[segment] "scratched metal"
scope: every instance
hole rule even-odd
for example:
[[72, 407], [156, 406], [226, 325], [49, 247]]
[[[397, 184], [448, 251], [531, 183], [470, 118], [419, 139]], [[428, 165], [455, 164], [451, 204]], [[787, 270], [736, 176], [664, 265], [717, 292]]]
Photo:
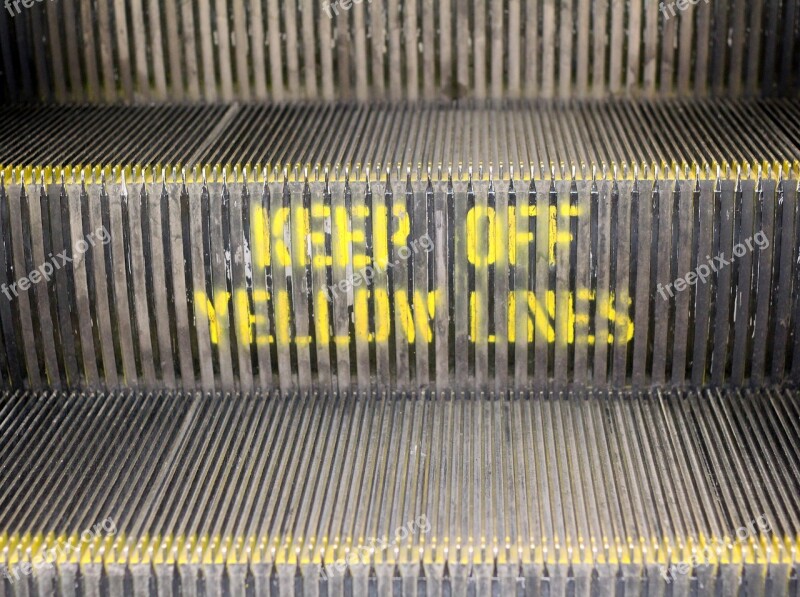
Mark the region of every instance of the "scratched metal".
[[543, 98], [680, 95], [686, 97], [797, 94], [800, 37], [796, 24], [797, 2], [765, 0], [671, 1], [641, 0], [454, 0], [403, 3], [396, 0], [307, 0], [195, 1], [112, 0], [34, 3], [7, 2], [0, 13], [0, 54], [3, 60], [0, 95], [5, 101], [100, 102], [296, 101], [319, 97], [325, 100]]
[[[789, 178], [649, 178], [543, 179], [472, 180], [468, 172], [412, 181], [410, 170], [405, 178], [355, 181], [255, 181], [219, 172], [212, 183], [173, 180], [6, 185], [0, 187], [2, 246], [0, 313], [2, 384], [10, 388], [252, 390], [493, 390], [581, 387], [716, 386], [791, 382], [800, 378], [798, 298], [798, 180]], [[47, 209], [52, 200], [60, 201], [61, 209]]]
[[310, 167], [371, 167], [375, 171], [411, 165], [413, 170], [461, 165], [465, 168], [494, 165], [496, 176], [501, 164], [527, 172], [533, 164], [537, 178], [548, 175], [553, 165], [556, 169], [618, 167], [658, 163], [712, 165], [753, 164], [800, 159], [800, 105], [796, 99], [694, 100], [655, 98], [643, 100], [525, 101], [499, 100], [491, 102], [343, 103], [244, 104], [203, 106], [166, 105], [154, 106], [0, 106], [0, 166], [50, 166], [163, 165], [192, 167], [197, 164], [263, 164], [279, 168]]
[[[5, 596], [78, 594], [149, 595], [193, 594], [222, 595], [316, 594], [317, 589], [346, 595], [391, 594], [394, 585], [410, 596], [420, 582], [429, 595], [527, 591], [558, 595], [730, 595], [792, 595], [797, 589], [796, 543], [800, 527], [797, 393], [764, 388], [755, 391], [522, 393], [500, 394], [349, 395], [329, 394], [196, 396], [180, 393], [13, 393], [0, 396], [0, 438], [4, 463], [0, 471], [0, 564], [7, 575], [0, 586]], [[38, 552], [57, 545], [56, 566], [43, 566]], [[96, 528], [95, 537], [81, 541], [82, 532]], [[28, 575], [18, 566], [32, 562]]]

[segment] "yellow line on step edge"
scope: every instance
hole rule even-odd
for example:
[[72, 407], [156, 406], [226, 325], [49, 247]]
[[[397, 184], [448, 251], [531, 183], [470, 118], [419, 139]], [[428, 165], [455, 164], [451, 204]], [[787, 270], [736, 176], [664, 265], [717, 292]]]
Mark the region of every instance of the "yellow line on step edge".
[[[510, 165], [482, 162], [478, 164], [374, 164], [364, 163], [342, 164], [211, 164], [186, 166], [181, 164], [69, 165], [64, 166], [0, 165], [0, 179], [6, 186], [24, 181], [25, 185], [38, 184], [43, 180], [49, 185], [65, 180], [70, 185], [84, 180], [89, 183], [97, 183], [104, 180], [110, 183], [122, 183], [123, 175], [128, 183], [160, 183], [165, 180], [169, 184], [182, 182], [184, 175], [187, 183], [196, 183], [203, 180], [203, 174], [208, 182], [246, 182], [250, 183], [324, 181], [326, 169], [331, 182], [366, 182], [368, 172], [370, 181], [386, 182], [388, 166], [391, 180], [406, 180], [408, 174], [412, 181], [428, 181], [428, 171], [433, 181], [447, 180], [450, 168], [453, 180], [468, 181], [471, 173], [473, 181], [511, 181]], [[600, 165], [584, 164], [574, 166], [565, 164], [514, 164], [514, 181], [530, 181], [532, 172], [535, 180], [589, 180], [594, 179], [619, 180], [679, 178], [690, 180], [734, 179], [740, 174], [743, 179], [756, 179], [761, 172], [762, 177], [800, 179], [800, 161], [738, 163], [735, 159], [704, 164], [682, 163], [640, 164], [628, 163]]]
[[800, 545], [800, 536], [779, 538], [776, 534], [758, 535], [740, 542], [736, 537], [708, 538], [701, 536], [680, 541], [656, 538], [633, 540], [591, 538], [587, 541], [544, 541], [531, 545], [508, 539], [481, 543], [473, 541], [461, 542], [448, 537], [441, 539], [424, 535], [399, 543], [361, 538], [340, 538], [269, 537], [174, 536], [128, 537], [123, 534], [112, 536], [95, 536], [92, 541], [82, 542], [79, 534], [0, 534], [0, 563], [12, 570], [19, 564], [29, 563], [34, 570], [45, 562], [85, 564], [262, 564], [293, 565], [355, 562], [359, 556], [373, 563], [475, 564], [572, 564], [583, 563], [621, 565], [663, 565], [679, 563], [738, 564], [795, 564]]

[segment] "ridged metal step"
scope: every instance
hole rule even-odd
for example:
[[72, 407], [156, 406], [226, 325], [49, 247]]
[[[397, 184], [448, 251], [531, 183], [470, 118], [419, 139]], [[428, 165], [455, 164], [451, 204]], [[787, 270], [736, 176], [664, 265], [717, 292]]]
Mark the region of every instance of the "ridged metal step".
[[190, 172], [196, 165], [241, 166], [288, 172], [297, 178], [304, 168], [320, 178], [325, 167], [342, 174], [347, 166], [355, 176], [369, 166], [374, 174], [391, 170], [395, 178], [408, 167], [421, 178], [429, 167], [437, 177], [439, 168], [487, 173], [492, 165], [496, 177], [514, 167], [519, 175], [532, 171], [536, 178], [548, 176], [553, 168], [568, 173], [574, 168], [586, 177], [594, 166], [598, 171], [653, 168], [689, 170], [711, 168], [754, 170], [766, 163], [787, 162], [795, 169], [800, 158], [800, 102], [796, 99], [663, 99], [615, 100], [411, 102], [247, 104], [210, 105], [103, 106], [13, 105], [0, 107], [0, 162], [7, 180], [15, 167], [64, 168], [68, 176], [88, 167], [186, 168]]
[[777, 169], [758, 176], [726, 178], [702, 171], [687, 180], [679, 170], [672, 178], [628, 177], [475, 179], [465, 172], [448, 180], [377, 179], [299, 180], [216, 172], [217, 181], [160, 179], [155, 182], [101, 180], [0, 186], [0, 348], [0, 382], [10, 388], [269, 390], [496, 390], [583, 387], [716, 386], [777, 383], [800, 378], [800, 288], [798, 180], [785, 178]]
[[[49, 594], [55, 582], [61, 595], [69, 595], [80, 571], [81, 595], [167, 593], [178, 584], [183, 594], [242, 594], [245, 582], [260, 596], [275, 586], [282, 594], [316, 594], [321, 574], [329, 595], [344, 590], [359, 595], [387, 593], [396, 582], [409, 591], [424, 574], [425, 594], [462, 594], [470, 582], [484, 595], [493, 581], [501, 589], [535, 594], [546, 585], [553, 596], [574, 590], [576, 595], [650, 594], [734, 594], [741, 585], [747, 595], [796, 593], [797, 549], [800, 538], [800, 442], [800, 396], [794, 391], [767, 388], [749, 391], [479, 395], [377, 395], [207, 396], [179, 394], [12, 394], [0, 401], [0, 444], [3, 448], [0, 490], [0, 553], [12, 577], [4, 583], [6, 595]], [[55, 567], [46, 566], [38, 556], [55, 547]]]
[[41, 2], [15, 0], [0, 10], [0, 98], [19, 101], [92, 102], [202, 101], [336, 99], [404, 99], [616, 97], [622, 95], [740, 96], [797, 94], [798, 87], [798, 5], [796, 0], [665, 0], [381, 0], [193, 0], [124, 0]]

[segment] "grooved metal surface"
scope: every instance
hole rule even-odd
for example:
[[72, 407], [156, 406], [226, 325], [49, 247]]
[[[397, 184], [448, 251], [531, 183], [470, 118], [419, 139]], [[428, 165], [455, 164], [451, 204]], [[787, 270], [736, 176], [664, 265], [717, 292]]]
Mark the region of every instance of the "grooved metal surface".
[[[74, 539], [101, 520], [113, 520], [116, 533], [101, 533], [57, 561], [62, 574], [75, 574], [70, 564], [80, 562], [86, 595], [101, 578], [119, 593], [127, 570], [135, 587], [156, 579], [162, 592], [177, 574], [185, 587], [201, 578], [209, 596], [248, 580], [260, 595], [273, 576], [283, 594], [291, 594], [298, 573], [306, 587], [318, 583], [322, 566], [328, 583], [341, 583], [347, 569], [352, 591], [364, 595], [372, 576], [380, 593], [396, 578], [416, 583], [424, 568], [427, 583], [474, 581], [484, 591], [493, 577], [513, 587], [520, 577], [531, 587], [545, 579], [553, 596], [574, 583], [577, 594], [611, 595], [619, 581], [627, 594], [661, 594], [670, 588], [676, 595], [700, 584], [700, 595], [733, 594], [742, 582], [747, 594], [787, 594], [797, 584], [792, 575], [800, 527], [798, 395], [794, 391], [763, 388], [736, 392], [571, 393], [490, 395], [326, 395], [261, 396], [17, 394], [2, 396], [0, 418], [3, 452], [0, 551], [8, 567], [33, 558], [41, 547]], [[347, 555], [364, 545], [363, 562]], [[689, 569], [672, 567], [690, 561]]]
[[800, 293], [798, 181], [793, 178], [637, 178], [473, 180], [465, 173], [450, 180], [332, 180], [286, 181], [244, 181], [240, 172], [204, 183], [174, 180], [0, 185], [0, 331], [0, 381], [11, 389], [30, 388], [261, 390], [282, 389], [495, 390], [568, 387], [735, 386], [797, 380], [800, 373]]
[[502, 165], [545, 177], [552, 168], [580, 169], [666, 166], [751, 165], [800, 159], [800, 104], [795, 100], [704, 100], [688, 101], [661, 99], [649, 101], [515, 101], [443, 103], [315, 103], [209, 106], [88, 107], [84, 106], [7, 106], [0, 108], [0, 165], [65, 167], [123, 165], [192, 167], [197, 164], [260, 164], [275, 167], [370, 167], [374, 170], [438, 167], [499, 169]]
[[304, 0], [196, 0], [192, 2], [140, 0], [77, 0], [73, 2], [8, 3], [0, 13], [2, 64], [0, 90], [6, 99], [66, 102], [227, 101], [237, 100], [374, 99], [545, 98], [678, 95], [687, 96], [796, 95], [798, 88], [798, 1], [755, 0], [664, 2], [649, 0], [419, 0], [318, 1]]
[[800, 593], [800, 0], [8, 0], [0, 9], [0, 597], [212, 597], [337, 596], [768, 597]]

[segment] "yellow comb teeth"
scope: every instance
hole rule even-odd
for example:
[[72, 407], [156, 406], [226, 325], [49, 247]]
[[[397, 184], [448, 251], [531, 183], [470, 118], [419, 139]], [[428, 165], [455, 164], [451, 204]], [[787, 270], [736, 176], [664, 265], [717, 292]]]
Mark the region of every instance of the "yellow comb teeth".
[[[499, 101], [458, 104], [422, 102], [372, 103], [357, 106], [319, 102], [291, 104], [292, 118], [286, 118], [287, 105], [268, 103], [238, 107], [155, 105], [132, 107], [121, 112], [97, 106], [83, 106], [75, 110], [95, 126], [82, 137], [80, 129], [62, 143], [31, 144], [28, 137], [57, 140], [76, 113], [68, 107], [30, 107], [24, 112], [10, 110], [0, 124], [0, 133], [6, 141], [0, 151], [0, 170], [5, 185], [14, 180], [28, 184], [46, 183], [106, 180], [118, 184], [123, 180], [148, 183], [216, 181], [283, 182], [322, 181], [345, 182], [446, 180], [502, 181], [539, 179], [582, 180], [593, 178], [644, 179], [676, 177], [708, 179], [742, 177], [796, 178], [800, 153], [796, 140], [797, 102], [789, 100], [683, 100], [659, 98], [647, 100]], [[153, 127], [156, 122], [158, 135], [138, 135], [130, 132]], [[709, 130], [708, 112], [722, 115]], [[400, 127], [390, 135], [382, 128], [388, 122]], [[125, 143], [107, 142], [121, 134]], [[318, 135], [325, 143], [313, 142]]]
[[[385, 170], [380, 163], [361, 168], [360, 164], [341, 163], [332, 165], [306, 163], [289, 166], [236, 163], [224, 166], [219, 164], [191, 165], [147, 165], [137, 164], [70, 166], [34, 166], [0, 165], [0, 175], [5, 185], [24, 184], [30, 186], [44, 185], [75, 184], [83, 180], [90, 183], [126, 184], [199, 184], [203, 181], [217, 183], [298, 183], [327, 181], [332, 182], [387, 182], [388, 180], [422, 182], [429, 180], [427, 171], [407, 165]], [[656, 180], [673, 176], [676, 170], [688, 179], [713, 180], [720, 178], [736, 178], [755, 179], [760, 171], [762, 177], [777, 180], [797, 177], [800, 173], [800, 162], [796, 159], [758, 163], [725, 162], [722, 167], [715, 163], [686, 163], [671, 169], [667, 164], [625, 163], [621, 165], [585, 164], [565, 170], [563, 163], [559, 170], [554, 164], [552, 172], [543, 164], [528, 168], [520, 167], [510, 172], [508, 166], [500, 169], [474, 169], [470, 175], [469, 169], [441, 163], [435, 168], [429, 168], [431, 181], [445, 181], [449, 179], [462, 181], [529, 182], [534, 178], [561, 180], [590, 180], [603, 177], [614, 180]]]

